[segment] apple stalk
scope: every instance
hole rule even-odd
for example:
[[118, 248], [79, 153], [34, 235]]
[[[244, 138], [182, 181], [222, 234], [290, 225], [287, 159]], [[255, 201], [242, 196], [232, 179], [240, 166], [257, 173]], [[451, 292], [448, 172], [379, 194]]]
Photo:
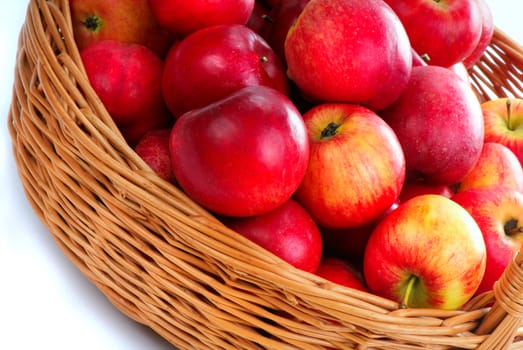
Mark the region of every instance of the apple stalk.
[[408, 278], [407, 284], [404, 295], [402, 301], [400, 305], [400, 308], [404, 309], [408, 307], [411, 295], [413, 291], [414, 286], [419, 282], [419, 277], [413, 274]]

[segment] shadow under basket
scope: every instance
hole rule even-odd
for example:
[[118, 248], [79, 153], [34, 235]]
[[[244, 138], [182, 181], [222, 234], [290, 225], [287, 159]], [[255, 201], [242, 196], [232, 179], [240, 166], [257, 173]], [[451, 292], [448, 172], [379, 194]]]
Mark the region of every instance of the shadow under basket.
[[[158, 178], [127, 144], [89, 84], [73, 37], [68, 0], [34, 0], [29, 3], [26, 20], [20, 33], [13, 97], [8, 123], [18, 170], [26, 195], [35, 211], [66, 255], [91, 282], [96, 285], [119, 310], [132, 319], [148, 326], [179, 349], [475, 349], [523, 349], [521, 322], [523, 314], [523, 254], [517, 254], [493, 290], [476, 297], [462, 309], [451, 311], [431, 309], [402, 309], [398, 303], [331, 283], [321, 278], [294, 268], [228, 229], [174, 186]], [[503, 96], [522, 97], [523, 49], [497, 28], [492, 41], [483, 58], [469, 71], [474, 88], [481, 101]]]

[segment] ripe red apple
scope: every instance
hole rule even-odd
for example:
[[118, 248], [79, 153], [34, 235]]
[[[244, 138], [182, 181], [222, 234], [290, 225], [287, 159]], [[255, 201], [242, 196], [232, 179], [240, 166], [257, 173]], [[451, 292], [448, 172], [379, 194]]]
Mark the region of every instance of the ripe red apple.
[[162, 57], [167, 51], [173, 40], [173, 36], [164, 29], [160, 27], [152, 13], [147, 0], [117, 0], [113, 1], [101, 0], [69, 0], [74, 37], [77, 45], [80, 50], [95, 42], [103, 40], [113, 40], [121, 42], [141, 44], [149, 48]]
[[227, 97], [204, 107], [187, 112], [178, 119], [172, 129], [170, 147], [174, 174], [179, 184], [194, 200], [210, 210], [226, 216], [249, 216], [258, 215], [274, 209], [288, 200], [297, 188], [304, 176], [309, 158], [309, 145], [306, 128], [300, 113], [286, 96], [274, 89], [263, 86], [250, 86], [233, 93]]
[[388, 108], [380, 113], [396, 133], [405, 154], [407, 171], [417, 173], [433, 184], [444, 185], [452, 185], [459, 181], [470, 171], [480, 155], [483, 144], [484, 134], [483, 118], [479, 102], [471, 88], [454, 73], [446, 68], [428, 65], [413, 68], [411, 78], [407, 87], [402, 95]]
[[295, 201], [289, 198], [285, 203], [271, 211], [260, 215], [244, 218], [232, 218], [225, 221], [226, 225], [230, 228], [274, 254], [295, 267], [308, 272], [315, 273], [320, 263], [322, 255], [322, 240], [320, 232], [316, 224], [304, 208]]
[[172, 183], [176, 182], [173, 172], [170, 157], [169, 144], [171, 128], [165, 128], [163, 129], [159, 129], [148, 131], [140, 140], [134, 148], [135, 152], [143, 159], [158, 176], [167, 181]]
[[469, 56], [478, 44], [481, 32], [482, 18], [477, 0], [444, 0], [440, 1], [430, 0], [385, 0], [397, 14], [405, 28], [413, 48], [421, 55], [427, 54], [430, 58], [429, 64], [449, 67]]
[[398, 207], [399, 203], [397, 200], [385, 213], [375, 220], [365, 225], [343, 229], [328, 229], [320, 226], [320, 229], [323, 239], [324, 252], [334, 257], [341, 257], [349, 261], [356, 266], [361, 266], [367, 242], [372, 232], [380, 221], [391, 212]]
[[163, 95], [171, 113], [176, 117], [190, 110], [201, 107], [218, 100], [246, 86], [263, 85], [273, 88], [285, 94], [289, 94], [289, 82], [282, 64], [280, 60], [260, 35], [243, 25], [219, 25], [199, 30], [188, 36], [171, 49], [167, 56], [162, 81], [162, 87]]
[[360, 271], [349, 262], [343, 259], [334, 257], [327, 257], [322, 259], [317, 269], [315, 274], [332, 282], [351, 288], [367, 292], [368, 290], [364, 283], [363, 277]]
[[328, 228], [344, 228], [360, 226], [371, 222], [387, 211], [397, 199], [404, 181], [405, 171], [405, 160], [399, 142], [391, 128], [374, 112], [364, 107], [350, 104], [334, 103], [326, 103], [314, 107], [303, 115], [310, 142], [310, 158], [306, 174], [295, 194], [296, 200], [302, 204], [320, 226]]
[[305, 6], [310, 0], [286, 0], [281, 2], [273, 8], [270, 14], [270, 21], [266, 21], [264, 33], [264, 37], [270, 46], [286, 66], [285, 49], [285, 42], [288, 32], [292, 25], [293, 25]]
[[461, 181], [457, 190], [462, 191], [472, 188], [478, 188], [496, 185], [503, 185], [514, 189], [523, 193], [523, 169], [517, 158], [513, 152], [505, 146], [501, 144], [493, 142], [486, 142], [483, 147], [482, 151], [478, 160], [472, 169]]
[[482, 20], [482, 24], [480, 38], [478, 43], [472, 52], [472, 53], [463, 59], [463, 63], [466, 68], [470, 69], [481, 57], [490, 43], [493, 36], [495, 27], [494, 23], [493, 14], [486, 0], [474, 0], [477, 2]]
[[123, 43], [111, 40], [104, 40], [92, 44], [81, 51], [81, 58], [91, 85], [129, 144], [134, 146], [145, 133], [150, 130], [169, 126], [172, 122], [172, 118], [169, 114], [161, 93], [161, 79], [163, 72], [163, 62], [159, 56], [143, 45]]
[[450, 198], [454, 195], [453, 189], [447, 185], [436, 185], [428, 182], [422, 178], [418, 178], [416, 179], [406, 179], [406, 180], [402, 189], [399, 196], [399, 202], [402, 203], [416, 196], [427, 194], [434, 194], [441, 195], [445, 197]]
[[238, 24], [245, 25], [248, 21], [254, 9], [254, 0], [224, 0], [220, 1], [210, 0], [193, 0], [189, 1], [181, 0], [149, 0], [150, 8], [158, 23], [173, 34], [181, 38], [186, 36], [193, 32], [203, 28], [221, 24]]
[[523, 166], [523, 99], [515, 98], [497, 98], [490, 101], [483, 102], [481, 106], [483, 111], [485, 134], [485, 142], [496, 142], [504, 145], [513, 151]]
[[428, 194], [415, 197], [402, 204], [381, 221], [371, 235], [365, 251], [363, 271], [368, 288], [375, 294], [397, 301], [406, 307], [424, 307], [446, 309], [458, 309], [474, 295], [484, 275], [486, 260], [486, 248], [480, 228], [469, 213], [462, 207], [450, 199], [439, 195]]
[[314, 0], [307, 4], [288, 33], [285, 43], [285, 52], [289, 76], [307, 97], [320, 102], [340, 102], [361, 104], [373, 110], [379, 110], [388, 106], [401, 94], [408, 82], [412, 65], [412, 58], [410, 42], [400, 20], [388, 5], [380, 0]]
[[477, 291], [478, 294], [492, 289], [493, 285], [499, 278], [509, 263], [520, 248], [523, 241], [523, 194], [513, 189], [499, 185], [485, 188], [470, 189], [456, 194], [452, 199], [468, 211], [478, 224], [482, 232], [486, 247], [487, 260], [485, 274]]

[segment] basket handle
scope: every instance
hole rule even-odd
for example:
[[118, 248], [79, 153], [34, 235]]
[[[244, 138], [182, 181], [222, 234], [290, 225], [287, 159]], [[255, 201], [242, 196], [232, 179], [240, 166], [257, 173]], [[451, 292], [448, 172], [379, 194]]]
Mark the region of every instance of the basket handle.
[[512, 343], [523, 320], [523, 244], [518, 252], [509, 264], [498, 281], [494, 284], [493, 291], [496, 300], [476, 331], [476, 334], [481, 335], [490, 334], [488, 338], [477, 348], [482, 350], [503, 349], [508, 349]]

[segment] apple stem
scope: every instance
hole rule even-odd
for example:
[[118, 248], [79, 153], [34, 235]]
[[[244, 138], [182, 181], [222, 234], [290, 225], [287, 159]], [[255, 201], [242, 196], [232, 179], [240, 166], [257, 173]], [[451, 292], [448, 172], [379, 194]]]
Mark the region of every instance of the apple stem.
[[260, 58], [260, 62], [265, 63], [269, 61], [267, 57], [265, 56], [261, 56]]
[[265, 21], [266, 21], [270, 23], [274, 23], [274, 19], [268, 15], [267, 14], [263, 14], [262, 16], [261, 14], [261, 18]]
[[94, 15], [90, 15], [92, 16], [88, 16], [83, 23], [86, 28], [90, 31], [94, 31], [93, 32], [99, 29], [101, 25], [101, 21], [99, 17]]
[[507, 114], [507, 120], [508, 128], [511, 130], [513, 130], [513, 127], [511, 122], [512, 118], [512, 103], [510, 98], [507, 98], [506, 102]]
[[400, 308], [405, 309], [403, 308], [408, 308], [408, 305], [410, 300], [411, 294], [415, 284], [418, 280], [418, 277], [415, 275], [411, 275], [409, 278], [405, 293], [403, 297], [402, 304], [401, 302]]
[[335, 135], [340, 125], [334, 122], [330, 122], [325, 129], [322, 130], [321, 135], [321, 139], [327, 138], [331, 137]]
[[426, 53], [425, 53], [420, 56], [425, 63], [429, 63], [430, 61], [430, 56]]

